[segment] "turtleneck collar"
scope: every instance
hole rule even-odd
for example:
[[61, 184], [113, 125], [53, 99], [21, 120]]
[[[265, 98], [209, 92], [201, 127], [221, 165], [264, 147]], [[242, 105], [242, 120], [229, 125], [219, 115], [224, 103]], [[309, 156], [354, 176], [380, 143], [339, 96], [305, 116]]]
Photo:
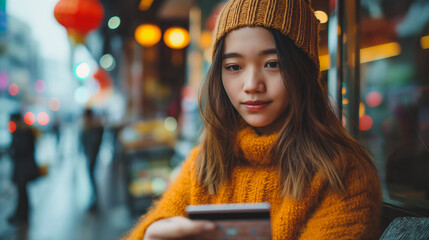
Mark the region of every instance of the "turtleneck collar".
[[237, 144], [240, 151], [241, 157], [242, 157], [252, 164], [259, 165], [267, 165], [271, 163], [271, 159], [265, 158], [266, 154], [267, 154], [270, 147], [277, 135], [276, 133], [269, 135], [259, 135], [253, 127], [248, 125], [238, 131], [237, 138]]

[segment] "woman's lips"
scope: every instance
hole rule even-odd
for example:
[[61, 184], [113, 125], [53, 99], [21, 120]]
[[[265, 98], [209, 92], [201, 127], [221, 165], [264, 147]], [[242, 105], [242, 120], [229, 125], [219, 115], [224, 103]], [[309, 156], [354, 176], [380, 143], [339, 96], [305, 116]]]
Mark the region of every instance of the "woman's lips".
[[248, 109], [250, 111], [259, 111], [265, 108], [270, 102], [268, 101], [247, 101], [243, 103], [247, 110]]

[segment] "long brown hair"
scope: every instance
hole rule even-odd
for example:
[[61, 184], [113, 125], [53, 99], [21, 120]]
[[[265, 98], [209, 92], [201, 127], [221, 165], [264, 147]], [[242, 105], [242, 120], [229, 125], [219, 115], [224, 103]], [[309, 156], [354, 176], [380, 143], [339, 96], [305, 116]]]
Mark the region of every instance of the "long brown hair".
[[[280, 69], [287, 91], [289, 103], [285, 121], [267, 156], [272, 159], [272, 164], [278, 167], [280, 180], [282, 187], [282, 195], [297, 199], [303, 197], [312, 178], [316, 172], [321, 174], [334, 189], [340, 192], [345, 191], [344, 180], [344, 173], [347, 166], [351, 162], [361, 162], [365, 164], [355, 164], [365, 169], [371, 175], [377, 174], [369, 156], [362, 146], [345, 131], [336, 117], [330, 105], [322, 85], [318, 79], [318, 72], [316, 67], [306, 54], [293, 43], [288, 37], [273, 29], [268, 29], [272, 33], [276, 46]], [[207, 188], [210, 194], [216, 193], [218, 188], [229, 179], [232, 169], [241, 163], [236, 150], [236, 136], [240, 125], [243, 120], [230, 102], [222, 84], [221, 74], [223, 53], [224, 39], [220, 39], [214, 55], [213, 62], [206, 76], [199, 96], [200, 110], [204, 125], [204, 130], [197, 162], [197, 168], [198, 180], [203, 187]]]

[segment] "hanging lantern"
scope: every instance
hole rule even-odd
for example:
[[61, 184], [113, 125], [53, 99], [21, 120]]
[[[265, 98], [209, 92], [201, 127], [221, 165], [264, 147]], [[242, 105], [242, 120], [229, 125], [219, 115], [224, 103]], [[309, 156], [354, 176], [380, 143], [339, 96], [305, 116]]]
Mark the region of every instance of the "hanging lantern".
[[180, 27], [171, 27], [166, 30], [164, 34], [164, 41], [167, 46], [173, 49], [181, 49], [185, 47], [189, 44], [190, 40], [189, 32], [185, 29]]
[[86, 35], [93, 30], [99, 27], [101, 23], [104, 16], [104, 10], [102, 4], [97, 0], [60, 0], [56, 5], [54, 9], [54, 15], [57, 21], [66, 28], [68, 35], [75, 44], [84, 43]]
[[135, 38], [138, 43], [145, 47], [150, 47], [154, 45], [160, 41], [162, 34], [160, 29], [157, 25], [151, 24], [141, 24], [136, 28], [135, 33]]
[[93, 75], [94, 78], [98, 83], [100, 87], [100, 90], [104, 90], [110, 88], [112, 85], [112, 80], [107, 72], [101, 68], [98, 68], [98, 69]]

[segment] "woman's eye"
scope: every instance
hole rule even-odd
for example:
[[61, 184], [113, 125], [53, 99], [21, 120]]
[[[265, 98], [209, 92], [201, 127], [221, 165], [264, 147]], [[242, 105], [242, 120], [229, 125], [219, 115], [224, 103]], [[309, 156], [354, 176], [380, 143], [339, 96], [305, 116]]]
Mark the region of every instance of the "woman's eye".
[[278, 62], [268, 62], [266, 65], [266, 67], [271, 68], [278, 68], [279, 65]]
[[238, 65], [228, 65], [230, 66], [226, 66], [225, 69], [231, 71], [237, 71], [241, 70], [241, 67]]

